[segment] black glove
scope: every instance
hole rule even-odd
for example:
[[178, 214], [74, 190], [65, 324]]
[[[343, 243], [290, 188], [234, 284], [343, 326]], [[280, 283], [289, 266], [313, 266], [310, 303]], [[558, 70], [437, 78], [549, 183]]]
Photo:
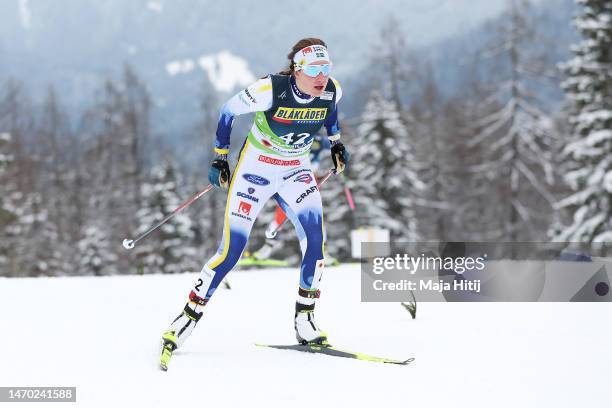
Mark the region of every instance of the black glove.
[[348, 164], [350, 156], [348, 151], [340, 141], [331, 147], [331, 152], [333, 163], [335, 167], [336, 174], [342, 173], [345, 169]]
[[230, 177], [230, 171], [228, 163], [225, 158], [218, 158], [212, 161], [208, 176], [210, 183], [217, 187], [222, 187], [225, 189], [229, 189]]

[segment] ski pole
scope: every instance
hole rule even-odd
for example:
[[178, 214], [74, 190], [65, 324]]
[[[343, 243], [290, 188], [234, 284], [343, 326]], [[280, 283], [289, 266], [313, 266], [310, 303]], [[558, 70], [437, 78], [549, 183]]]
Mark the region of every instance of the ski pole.
[[344, 185], [344, 190], [347, 201], [350, 209], [353, 211], [355, 210], [355, 205], [353, 200], [352, 195], [346, 183], [346, 180], [344, 174], [341, 174], [341, 178]]
[[[322, 186], [330, 177], [333, 174], [335, 174], [335, 169], [330, 169], [322, 179], [318, 182], [318, 186]], [[274, 236], [281, 230], [281, 229], [286, 222], [288, 218], [285, 218], [281, 224], [270, 234]]]
[[139, 236], [134, 239], [124, 239], [122, 244], [125, 249], [132, 249], [136, 243], [147, 236], [169, 220], [182, 210], [187, 207], [202, 196], [213, 188], [213, 184], [208, 184], [205, 188], [183, 203], [157, 224]]

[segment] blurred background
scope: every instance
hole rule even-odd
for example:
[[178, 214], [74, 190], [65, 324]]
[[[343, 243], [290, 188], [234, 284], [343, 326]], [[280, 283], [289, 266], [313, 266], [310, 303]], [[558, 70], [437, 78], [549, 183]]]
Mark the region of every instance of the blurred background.
[[[423, 0], [274, 2], [181, 0], [0, 0], [0, 276], [94, 275], [196, 271], [213, 254], [219, 242], [226, 196], [220, 189], [206, 195], [128, 252], [120, 242], [144, 232], [205, 185], [220, 107], [228, 98], [258, 78], [284, 69], [291, 46], [302, 37], [320, 37], [327, 43], [344, 96], [340, 104], [343, 140], [353, 157], [345, 178], [332, 178], [322, 189], [329, 253], [344, 262], [351, 259], [350, 231], [372, 228], [389, 231], [391, 241], [568, 241], [587, 244], [612, 242], [612, 0]], [[285, 244], [275, 257], [295, 260], [300, 250], [292, 228], [284, 229], [279, 237]], [[238, 117], [232, 135], [232, 166], [253, 118]], [[255, 224], [249, 250], [263, 244], [265, 224], [273, 218], [273, 206], [271, 202]], [[344, 189], [350, 189], [356, 208], [349, 207]], [[333, 167], [327, 153], [321, 168]]]

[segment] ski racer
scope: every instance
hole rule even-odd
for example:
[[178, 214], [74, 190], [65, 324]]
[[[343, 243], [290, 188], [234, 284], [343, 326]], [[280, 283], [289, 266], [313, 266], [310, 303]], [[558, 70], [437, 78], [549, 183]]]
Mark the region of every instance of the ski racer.
[[[224, 277], [234, 266], [241, 256], [258, 213], [269, 198], [274, 198], [295, 227], [303, 254], [295, 311], [294, 325], [297, 341], [304, 344], [325, 342], [327, 335], [315, 324], [314, 311], [316, 301], [320, 294], [319, 287], [324, 267], [324, 230], [321, 198], [309, 160], [309, 152], [316, 132], [325, 125], [331, 146], [332, 159], [336, 173], [341, 173], [349, 162], [349, 153], [340, 140], [337, 104], [343, 95], [339, 83], [330, 76], [332, 65], [326, 45], [321, 39], [305, 38], [297, 42], [288, 55], [289, 68], [275, 75], [270, 75], [257, 81], [231, 98], [222, 108], [216, 133], [215, 152], [217, 156], [212, 162], [208, 177], [211, 183], [228, 190], [222, 240], [217, 251], [204, 265], [188, 296], [188, 301], [181, 312], [162, 335], [161, 369], [166, 370], [174, 350], [182, 345], [203, 315], [203, 309]], [[238, 162], [232, 175], [227, 160], [230, 146], [230, 135], [235, 115], [255, 112], [255, 121], [241, 149]]]

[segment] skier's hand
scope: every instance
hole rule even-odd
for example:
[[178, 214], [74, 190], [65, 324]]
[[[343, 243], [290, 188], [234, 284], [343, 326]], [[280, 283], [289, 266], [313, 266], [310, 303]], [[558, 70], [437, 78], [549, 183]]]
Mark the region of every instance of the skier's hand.
[[211, 184], [217, 187], [221, 187], [225, 189], [229, 189], [230, 175], [230, 171], [229, 166], [227, 160], [221, 158], [217, 158], [211, 163], [211, 167], [209, 171], [208, 178]]
[[348, 164], [350, 156], [348, 151], [340, 141], [331, 147], [331, 152], [333, 163], [335, 167], [336, 174], [342, 173], [345, 169]]

